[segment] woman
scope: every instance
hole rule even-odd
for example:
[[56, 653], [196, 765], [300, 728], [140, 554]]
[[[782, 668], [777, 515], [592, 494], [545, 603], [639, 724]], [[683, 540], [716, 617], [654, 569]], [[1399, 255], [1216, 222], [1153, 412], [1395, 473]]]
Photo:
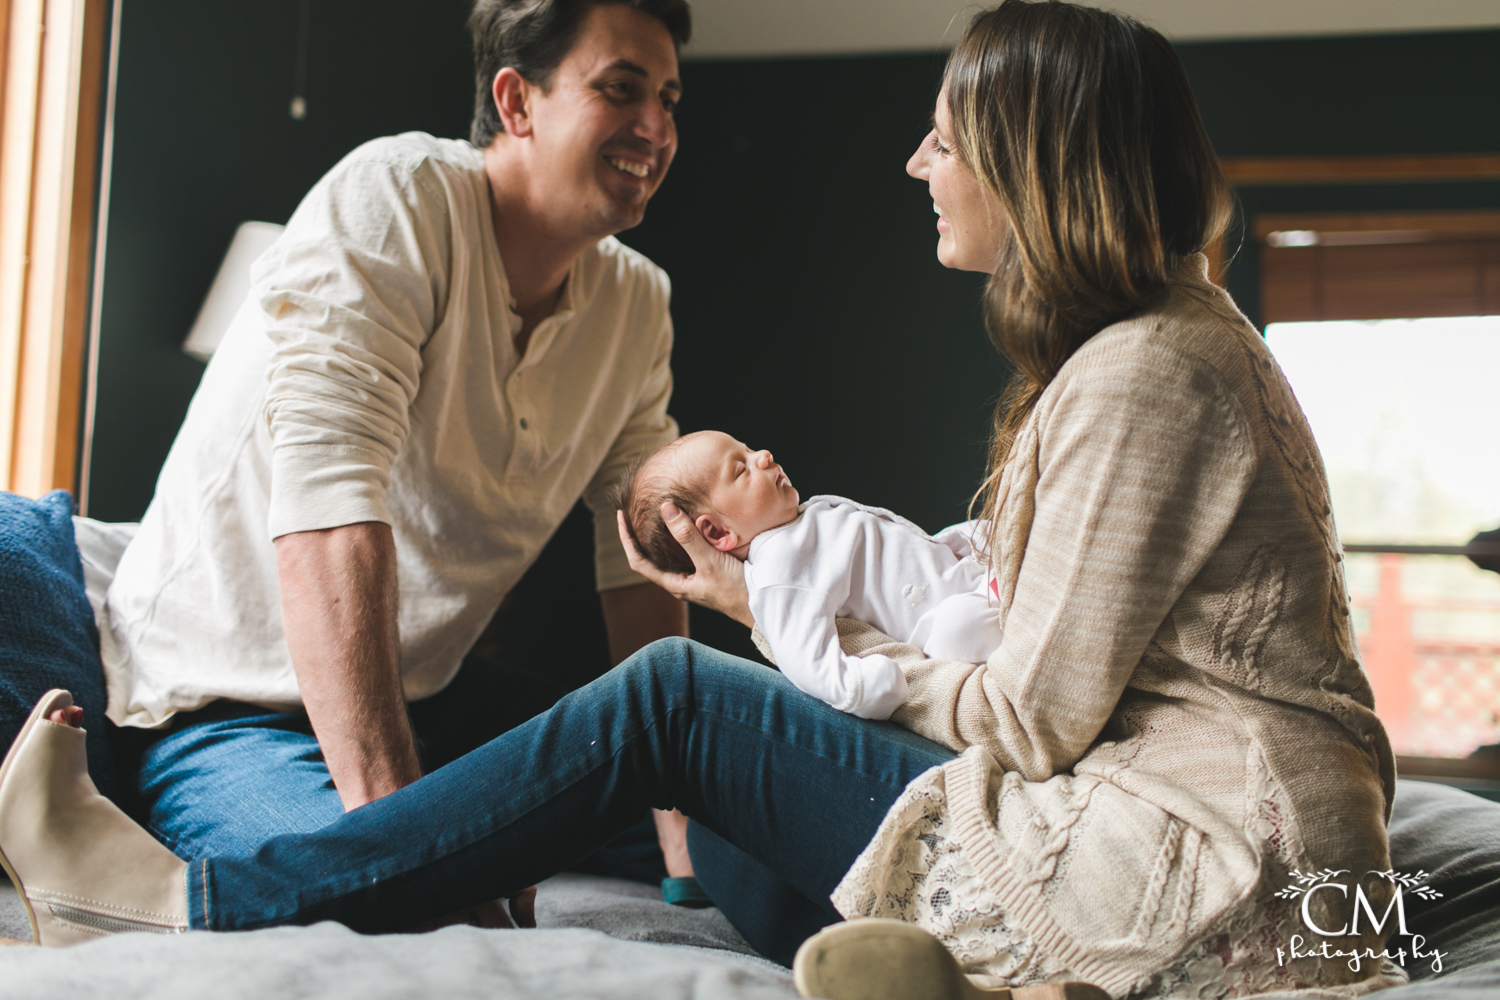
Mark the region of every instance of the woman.
[[[1317, 946], [1293, 904], [1274, 895], [1294, 870], [1389, 868], [1384, 826], [1392, 788], [1392, 757], [1357, 662], [1321, 461], [1295, 401], [1260, 338], [1206, 274], [1201, 249], [1223, 230], [1229, 197], [1178, 60], [1162, 36], [1124, 17], [1068, 4], [1009, 1], [976, 17], [952, 55], [930, 133], [907, 166], [933, 193], [944, 265], [992, 273], [986, 304], [996, 341], [1020, 371], [1001, 402], [983, 502], [1006, 637], [985, 665], [930, 660], [859, 623], [841, 623], [850, 653], [880, 652], [901, 662], [913, 694], [888, 725], [844, 716], [799, 693], [773, 672], [682, 640], [659, 642], [534, 720], [404, 790], [355, 811], [319, 833], [271, 840], [252, 857], [174, 858], [86, 787], [79, 731], [66, 727], [65, 694], [39, 705], [0, 775], [0, 849], [40, 918], [43, 943], [112, 927], [240, 929], [334, 918], [364, 930], [393, 929], [526, 887], [597, 847], [650, 806], [680, 809], [695, 820], [689, 840], [700, 881], [756, 948], [785, 963], [805, 937], [841, 916], [884, 916], [931, 931], [966, 971], [1010, 986], [1084, 979], [1114, 994], [1218, 996], [1317, 985], [1355, 994], [1394, 981], [1392, 972], [1311, 959], [1277, 965], [1275, 948], [1296, 932]], [[931, 938], [888, 923], [859, 921], [822, 933], [798, 958], [798, 985], [821, 996], [969, 995], [961, 978], [933, 976]], [[670, 590], [751, 623], [738, 564], [721, 561], [672, 508], [663, 512], [699, 568], [692, 576], [665, 576], [634, 562]], [[872, 974], [896, 962], [913, 983]]]

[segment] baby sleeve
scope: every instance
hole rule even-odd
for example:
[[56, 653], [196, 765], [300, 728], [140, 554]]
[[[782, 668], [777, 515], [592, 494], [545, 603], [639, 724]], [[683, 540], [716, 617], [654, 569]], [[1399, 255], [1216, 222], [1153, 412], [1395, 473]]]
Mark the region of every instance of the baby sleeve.
[[886, 720], [908, 697], [906, 676], [895, 660], [883, 655], [856, 656], [845, 654], [840, 646], [835, 616], [843, 598], [820, 590], [784, 584], [751, 589], [749, 605], [759, 631], [763, 635], [780, 670], [796, 687], [841, 711], [867, 719]]
[[619, 539], [616, 516], [617, 494], [620, 482], [636, 463], [678, 437], [678, 426], [667, 410], [674, 385], [670, 363], [673, 342], [673, 330], [667, 304], [669, 298], [664, 274], [660, 279], [660, 294], [653, 299], [651, 320], [657, 329], [654, 359], [649, 373], [641, 388], [636, 410], [619, 434], [584, 492], [583, 499], [593, 515], [596, 587], [600, 592], [649, 582], [631, 569]]

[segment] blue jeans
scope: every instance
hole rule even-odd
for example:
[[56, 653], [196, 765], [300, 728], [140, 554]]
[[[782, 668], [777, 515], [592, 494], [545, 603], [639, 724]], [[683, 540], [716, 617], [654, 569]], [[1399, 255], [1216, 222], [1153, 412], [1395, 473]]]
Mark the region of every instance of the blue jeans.
[[[138, 787], [144, 821], [163, 842], [182, 857], [247, 853], [278, 834], [311, 832], [337, 820], [345, 813], [305, 711], [277, 713], [242, 703], [220, 700], [201, 710], [177, 715], [168, 731], [145, 746], [139, 762]], [[567, 690], [534, 673], [471, 656], [444, 692], [408, 707], [425, 770], [438, 768], [551, 707]]]
[[953, 754], [901, 727], [847, 716], [800, 692], [775, 671], [681, 639], [655, 643], [530, 721], [399, 791], [305, 833], [274, 837], [255, 847], [193, 857], [188, 870], [188, 903], [194, 929], [237, 930], [331, 919], [363, 931], [389, 931], [522, 889], [564, 869], [631, 825], [645, 807], [679, 808], [695, 822], [688, 838], [698, 879], [756, 950], [786, 964], [804, 937], [837, 918], [827, 898], [909, 781]]
[[[277, 713], [242, 703], [219, 701], [200, 711], [179, 714], [165, 735], [150, 738], [140, 755], [138, 774], [138, 807], [145, 824], [171, 849], [182, 857], [250, 853], [275, 836], [311, 832], [336, 821], [345, 813], [305, 711]], [[537, 673], [471, 655], [445, 691], [408, 707], [425, 771], [442, 766], [550, 708], [567, 689]], [[621, 876], [655, 884], [666, 875], [653, 824], [643, 808], [637, 825], [578, 867], [596, 873]]]

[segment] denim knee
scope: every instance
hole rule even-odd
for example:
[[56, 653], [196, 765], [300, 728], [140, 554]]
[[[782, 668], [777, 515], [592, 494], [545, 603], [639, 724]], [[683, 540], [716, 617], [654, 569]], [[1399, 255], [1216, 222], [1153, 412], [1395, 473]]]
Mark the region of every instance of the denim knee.
[[651, 687], [665, 691], [683, 691], [690, 686], [689, 682], [698, 653], [707, 648], [689, 639], [675, 636], [657, 640], [644, 647], [633, 656], [622, 663], [618, 669], [627, 669], [633, 679], [644, 681]]
[[616, 669], [629, 668], [633, 678], [645, 681], [649, 686], [667, 695], [691, 695], [695, 690], [705, 687], [725, 687], [738, 686], [746, 681], [774, 684], [783, 680], [779, 673], [760, 664], [725, 653], [696, 641], [681, 637], [668, 637], [653, 642], [625, 661]]
[[648, 655], [654, 663], [663, 661], [681, 663], [692, 659], [695, 649], [708, 648], [688, 638], [676, 636], [671, 636], [654, 641], [641, 649], [639, 653]]

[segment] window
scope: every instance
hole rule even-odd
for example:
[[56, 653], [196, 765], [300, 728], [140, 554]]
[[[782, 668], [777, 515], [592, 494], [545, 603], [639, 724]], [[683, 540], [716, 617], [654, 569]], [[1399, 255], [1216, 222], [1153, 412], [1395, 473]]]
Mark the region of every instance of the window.
[[0, 0], [0, 245], [0, 488], [35, 496], [55, 487], [72, 488], [76, 474], [85, 349], [91, 309], [91, 271], [101, 94], [109, 3], [105, 0]]
[[1461, 547], [1478, 532], [1500, 527], [1500, 411], [1494, 383], [1500, 368], [1500, 315], [1479, 317], [1271, 323], [1265, 335], [1306, 413], [1325, 459], [1339, 535], [1350, 551], [1345, 564], [1361, 653], [1376, 691], [1377, 707], [1399, 754], [1426, 757], [1466, 757], [1481, 745], [1500, 743], [1500, 574], [1483, 570], [1462, 556], [1402, 553], [1399, 549]]

